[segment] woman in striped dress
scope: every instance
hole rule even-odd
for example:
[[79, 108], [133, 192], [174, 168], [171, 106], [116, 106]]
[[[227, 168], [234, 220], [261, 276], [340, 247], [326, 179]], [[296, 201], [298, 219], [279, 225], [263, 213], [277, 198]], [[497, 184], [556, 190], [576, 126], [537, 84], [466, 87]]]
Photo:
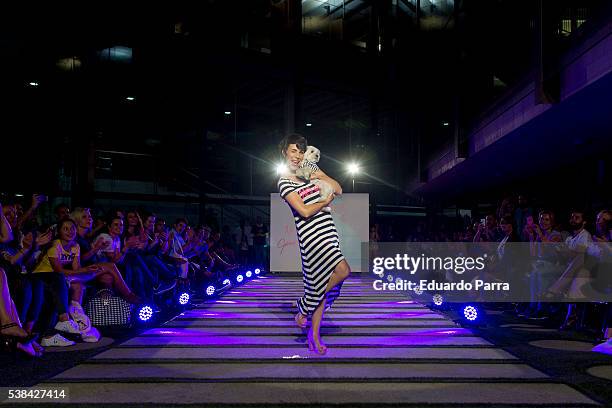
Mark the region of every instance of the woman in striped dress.
[[307, 140], [299, 134], [291, 134], [284, 139], [279, 146], [288, 170], [279, 178], [278, 185], [280, 195], [289, 205], [294, 217], [302, 261], [302, 267], [304, 286], [304, 296], [297, 300], [298, 312], [295, 317], [297, 325], [305, 328], [307, 317], [311, 315], [311, 328], [308, 333], [308, 341], [309, 349], [325, 355], [327, 348], [320, 340], [320, 327], [324, 310], [328, 310], [339, 295], [342, 282], [350, 275], [350, 268], [340, 250], [338, 235], [331, 214], [322, 210], [330, 204], [336, 194], [341, 194], [342, 190], [339, 184], [324, 173], [314, 164], [311, 179], [319, 179], [325, 181], [331, 185], [335, 193], [322, 202], [315, 202], [320, 196], [319, 187], [311, 182], [306, 182], [296, 177], [296, 172], [303, 159], [307, 146]]

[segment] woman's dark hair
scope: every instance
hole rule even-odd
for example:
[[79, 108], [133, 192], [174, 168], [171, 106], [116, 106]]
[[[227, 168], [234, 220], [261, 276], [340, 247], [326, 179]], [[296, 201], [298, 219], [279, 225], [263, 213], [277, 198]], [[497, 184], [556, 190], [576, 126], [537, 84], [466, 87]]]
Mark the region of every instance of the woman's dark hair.
[[69, 218], [64, 218], [58, 222], [57, 227], [58, 235], [59, 233], [59, 232], [62, 228], [64, 224], [69, 223], [73, 224], [76, 230], [78, 231], [78, 227], [76, 223], [73, 219]]
[[307, 143], [307, 139], [301, 135], [297, 133], [293, 133], [284, 137], [279, 144], [280, 154], [283, 155], [291, 144], [296, 144], [297, 148], [302, 152], [306, 151], [308, 145]]

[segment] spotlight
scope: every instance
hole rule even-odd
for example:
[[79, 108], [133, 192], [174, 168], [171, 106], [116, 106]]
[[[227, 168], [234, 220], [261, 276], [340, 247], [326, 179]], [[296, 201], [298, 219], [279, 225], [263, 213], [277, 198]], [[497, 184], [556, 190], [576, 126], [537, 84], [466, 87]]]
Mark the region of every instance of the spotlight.
[[256, 268], [254, 272], [255, 272], [256, 275], [259, 275], [261, 271], [259, 268]]
[[[206, 295], [210, 296], [214, 295], [215, 291], [215, 286], [213, 285], [209, 285], [206, 289]], [[228, 281], [229, 284], [229, 280], [225, 280]]]
[[354, 175], [358, 173], [360, 169], [358, 164], [354, 162], [350, 163], [349, 163], [347, 167], [348, 172], [352, 175]]
[[287, 170], [287, 166], [283, 163], [280, 163], [276, 165], [276, 171], [277, 175], [280, 175], [286, 173], [288, 169]]
[[434, 294], [432, 299], [435, 306], [441, 306], [443, 303], [443, 298], [441, 294]]
[[225, 285], [229, 285], [231, 283], [230, 279], [226, 278], [223, 282], [224, 287]]
[[224, 114], [227, 115], [231, 115], [231, 112], [229, 111], [224, 111]]
[[306, 127], [311, 127], [312, 125], [312, 123], [306, 123]]
[[244, 279], [244, 277], [240, 274], [236, 276], [236, 279], [237, 283], [241, 283]]
[[469, 321], [473, 321], [472, 322], [476, 320], [478, 316], [478, 311], [476, 307], [469, 305], [468, 305], [463, 308], [463, 314], [465, 318]]
[[153, 309], [149, 306], [147, 305], [143, 305], [138, 311], [138, 317], [140, 321], [144, 322], [149, 321], [153, 314]]
[[442, 121], [442, 125], [443, 127], [447, 127], [449, 126], [449, 122], [445, 121], [443, 123]]
[[249, 270], [245, 273], [246, 277], [247, 278], [251, 278], [252, 274], [252, 271]]
[[39, 84], [38, 82], [32, 81], [33, 82], [29, 82], [29, 85], [33, 87], [37, 87]]
[[188, 304], [190, 299], [190, 295], [188, 293], [184, 292], [179, 296], [179, 304], [184, 306], [184, 305]]
[[126, 100], [131, 101], [133, 101], [135, 98], [132, 96], [128, 96], [127, 95]]

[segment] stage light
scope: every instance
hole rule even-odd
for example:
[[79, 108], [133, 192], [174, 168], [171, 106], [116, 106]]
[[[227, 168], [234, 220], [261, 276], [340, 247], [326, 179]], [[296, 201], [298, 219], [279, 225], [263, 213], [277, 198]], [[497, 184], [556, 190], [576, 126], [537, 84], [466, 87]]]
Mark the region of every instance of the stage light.
[[312, 123], [306, 123], [306, 127], [311, 127], [312, 125]]
[[231, 283], [230, 279], [226, 278], [223, 282], [223, 285], [229, 285]]
[[231, 115], [231, 112], [229, 111], [225, 111], [224, 114], [227, 115]]
[[33, 82], [29, 82], [29, 85], [33, 87], [36, 87], [40, 84], [37, 82], [31, 81]]
[[190, 299], [190, 295], [188, 293], [184, 292], [179, 297], [179, 304], [184, 306], [184, 305], [188, 304]]
[[251, 278], [252, 274], [252, 271], [249, 270], [245, 273], [246, 277], [247, 278]]
[[254, 272], [255, 272], [256, 275], [259, 275], [261, 271], [259, 268], [256, 268]]
[[468, 305], [464, 307], [463, 312], [465, 318], [469, 321], [474, 321], [477, 319], [478, 315], [478, 310], [474, 306]]
[[281, 175], [286, 173], [288, 169], [287, 170], [287, 166], [283, 163], [280, 163], [276, 165], [276, 171], [277, 175]]
[[438, 294], [434, 294], [432, 299], [435, 306], [441, 306], [443, 303], [443, 299], [442, 295]]
[[213, 285], [209, 285], [206, 289], [206, 295], [210, 296], [214, 295], [215, 291], [215, 286]]
[[145, 322], [149, 320], [152, 316], [153, 314], [153, 310], [150, 306], [146, 305], [144, 305], [139, 309], [138, 313], [138, 317], [140, 321]]
[[359, 166], [357, 163], [353, 162], [347, 165], [347, 168], [348, 172], [352, 175], [359, 173]]
[[244, 277], [240, 274], [236, 276], [236, 279], [237, 283], [241, 283], [244, 279]]
[[125, 100], [132, 101], [135, 99], [133, 96], [129, 96], [125, 98], [127, 99]]
[[447, 127], [449, 126], [449, 122], [445, 121], [443, 123], [442, 121], [442, 125], [443, 127]]

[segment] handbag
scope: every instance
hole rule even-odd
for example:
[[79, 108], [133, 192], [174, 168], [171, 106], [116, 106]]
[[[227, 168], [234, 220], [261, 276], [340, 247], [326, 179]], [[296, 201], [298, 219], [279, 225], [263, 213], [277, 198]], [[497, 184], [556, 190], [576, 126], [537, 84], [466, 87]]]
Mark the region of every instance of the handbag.
[[131, 322], [131, 318], [133, 305], [127, 302], [123, 299], [114, 295], [110, 289], [101, 289], [94, 296], [90, 298], [86, 304], [85, 310], [93, 326], [103, 327], [108, 326], [129, 326]]

